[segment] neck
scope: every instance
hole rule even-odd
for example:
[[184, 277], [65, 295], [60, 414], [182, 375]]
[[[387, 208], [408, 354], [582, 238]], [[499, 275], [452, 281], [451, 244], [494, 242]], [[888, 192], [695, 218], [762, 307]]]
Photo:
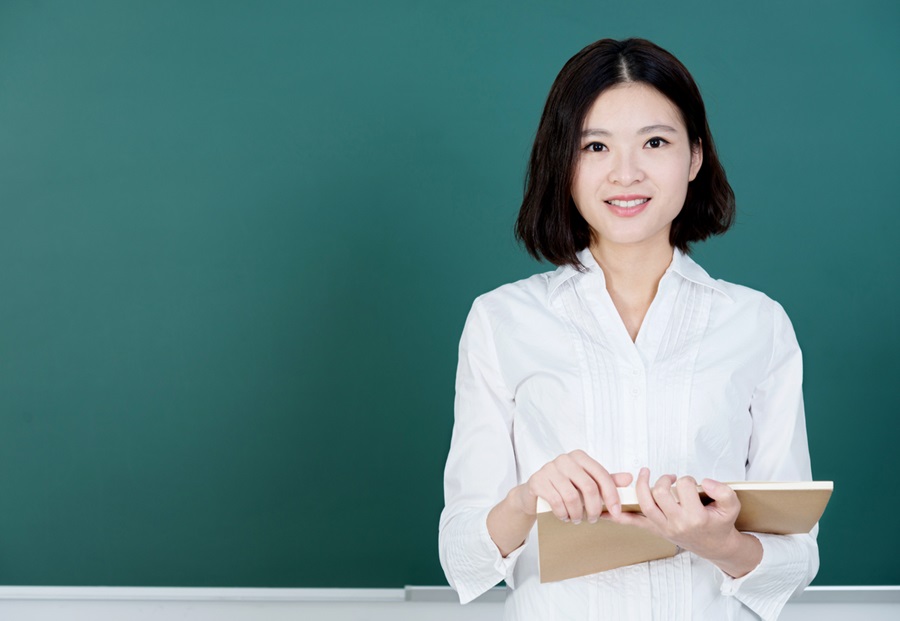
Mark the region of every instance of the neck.
[[666, 243], [631, 245], [610, 245], [599, 240], [591, 246], [591, 253], [603, 271], [607, 290], [632, 341], [636, 341], [640, 328], [658, 289], [659, 283], [673, 258], [673, 248]]
[[591, 253], [603, 271], [608, 291], [617, 292], [628, 297], [653, 298], [663, 275], [673, 259], [673, 248], [668, 243], [648, 245], [622, 245], [604, 244], [602, 240], [598, 240], [591, 244]]

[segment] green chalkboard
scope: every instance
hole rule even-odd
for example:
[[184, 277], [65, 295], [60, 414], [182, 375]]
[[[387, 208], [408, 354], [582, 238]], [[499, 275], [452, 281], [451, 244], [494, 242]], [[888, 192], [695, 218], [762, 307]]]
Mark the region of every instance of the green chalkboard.
[[[697, 257], [712, 275], [764, 290], [788, 309], [805, 352], [807, 413], [815, 477], [835, 480], [837, 491], [822, 524], [820, 584], [900, 584], [895, 488], [898, 325], [897, 197], [900, 13], [896, 2], [468, 2], [6, 1], [0, 5], [0, 581], [10, 585], [383, 587], [444, 583], [436, 553], [442, 470], [451, 428], [456, 347], [465, 316], [475, 295], [548, 267], [531, 262], [511, 237], [530, 144], [548, 88], [565, 59], [596, 38], [639, 35], [668, 47], [691, 68], [705, 95], [719, 148], [738, 197], [740, 219], [732, 233], [697, 249]], [[864, 514], [853, 506], [857, 497], [876, 499]]]

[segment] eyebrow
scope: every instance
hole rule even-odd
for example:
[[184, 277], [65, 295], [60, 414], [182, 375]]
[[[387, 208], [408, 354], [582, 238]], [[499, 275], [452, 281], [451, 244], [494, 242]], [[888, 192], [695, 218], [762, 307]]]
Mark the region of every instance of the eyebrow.
[[[662, 124], [654, 124], [656, 125], [645, 126], [637, 131], [638, 134], [645, 134], [661, 132], [666, 133], [677, 133], [676, 129], [670, 126]], [[597, 136], [612, 136], [611, 132], [603, 129], [595, 128], [590, 128], [582, 131], [582, 137]]]

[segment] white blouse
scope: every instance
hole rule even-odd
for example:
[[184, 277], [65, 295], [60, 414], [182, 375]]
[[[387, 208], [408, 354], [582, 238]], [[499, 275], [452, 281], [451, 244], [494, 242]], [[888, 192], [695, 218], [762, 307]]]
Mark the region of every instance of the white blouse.
[[440, 559], [448, 580], [464, 604], [503, 580], [509, 585], [505, 618], [521, 620], [585, 619], [602, 620], [775, 619], [789, 597], [809, 584], [819, 568], [815, 534], [787, 536], [756, 534], [764, 547], [761, 565], [740, 579], [733, 579], [709, 562], [689, 552], [580, 578], [540, 584], [535, 528], [521, 547], [503, 559], [487, 532], [486, 519], [489, 510], [546, 463], [563, 453], [581, 448], [611, 471], [638, 472], [642, 465], [650, 468], [652, 482], [664, 473], [730, 481], [795, 481], [811, 479], [801, 388], [801, 354], [790, 322], [780, 305], [754, 290], [710, 278], [701, 267], [677, 250], [633, 343], [607, 292], [603, 273], [587, 248], [578, 255], [584, 270], [567, 266], [498, 288], [475, 300], [461, 339], [455, 401], [455, 423], [445, 473], [445, 504], [440, 523]]

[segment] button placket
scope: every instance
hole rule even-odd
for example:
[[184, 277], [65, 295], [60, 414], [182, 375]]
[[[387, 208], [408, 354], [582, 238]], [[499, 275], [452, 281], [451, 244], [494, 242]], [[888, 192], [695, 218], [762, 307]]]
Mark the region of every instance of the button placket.
[[638, 468], [648, 465], [647, 418], [647, 398], [645, 372], [643, 368], [635, 367], [631, 370], [633, 379], [631, 391], [632, 408], [634, 417], [634, 442], [632, 446], [632, 453], [633, 457], [631, 463], [636, 475]]

